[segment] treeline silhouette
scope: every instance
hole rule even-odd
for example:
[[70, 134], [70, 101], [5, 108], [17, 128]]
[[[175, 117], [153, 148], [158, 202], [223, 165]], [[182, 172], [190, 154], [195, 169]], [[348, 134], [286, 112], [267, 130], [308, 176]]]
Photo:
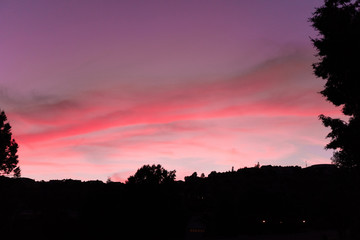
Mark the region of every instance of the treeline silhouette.
[[163, 239], [184, 239], [228, 237], [235, 237], [240, 235], [283, 234], [329, 229], [336, 231], [338, 239], [359, 239], [360, 193], [360, 175], [358, 170], [338, 168], [333, 165], [316, 165], [309, 168], [269, 166], [247, 168], [221, 173], [213, 172], [207, 176], [199, 176], [195, 173], [185, 178], [185, 181], [173, 181], [162, 184], [126, 184], [117, 182], [83, 181], [68, 179], [64, 180], [36, 181], [26, 178], [14, 178], [0, 177], [1, 205], [0, 232], [2, 236], [14, 238], [34, 237], [38, 239], [94, 238]]

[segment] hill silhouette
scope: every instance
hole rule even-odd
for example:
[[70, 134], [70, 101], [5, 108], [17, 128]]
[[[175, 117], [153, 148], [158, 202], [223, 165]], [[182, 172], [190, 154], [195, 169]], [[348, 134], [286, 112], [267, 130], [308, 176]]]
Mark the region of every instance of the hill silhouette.
[[[34, 237], [38, 239], [54, 239], [96, 237], [105, 239], [112, 236], [129, 236], [133, 239], [200, 239], [235, 238], [241, 236], [264, 236], [291, 234], [302, 234], [313, 231], [333, 231], [337, 239], [358, 239], [360, 208], [358, 201], [360, 194], [360, 174], [355, 170], [338, 168], [333, 165], [317, 165], [306, 168], [269, 166], [242, 169], [222, 173], [212, 172], [208, 177], [193, 175], [186, 177], [184, 181], [175, 181], [162, 184], [127, 184], [116, 182], [86, 181], [67, 179], [63, 180], [37, 181], [26, 178], [14, 178], [0, 177], [0, 183], [2, 214], [0, 220], [0, 230], [4, 236], [15, 238]], [[322, 239], [330, 239], [325, 234]]]

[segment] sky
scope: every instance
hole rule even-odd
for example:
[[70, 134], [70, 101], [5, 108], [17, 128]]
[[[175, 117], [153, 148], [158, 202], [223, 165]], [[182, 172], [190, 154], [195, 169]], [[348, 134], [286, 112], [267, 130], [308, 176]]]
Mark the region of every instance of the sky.
[[239, 0], [215, 1], [211, 0], [183, 1], [153, 0], [149, 1], [55, 0], [12, 1], [1, 0], [0, 8], [0, 108], [4, 110], [12, 127], [13, 136], [19, 145], [18, 153], [23, 176], [38, 180], [65, 179], [124, 181], [144, 164], [160, 164], [169, 171], [175, 169], [178, 181], [195, 172], [208, 174], [212, 171], [222, 172], [256, 165], [306, 166], [331, 162], [332, 151], [325, 151], [327, 130], [318, 119], [319, 114], [338, 116], [341, 112], [319, 94], [325, 82], [315, 77], [311, 65], [318, 60], [310, 39], [317, 36], [308, 20], [315, 8], [322, 5], [322, 0]]

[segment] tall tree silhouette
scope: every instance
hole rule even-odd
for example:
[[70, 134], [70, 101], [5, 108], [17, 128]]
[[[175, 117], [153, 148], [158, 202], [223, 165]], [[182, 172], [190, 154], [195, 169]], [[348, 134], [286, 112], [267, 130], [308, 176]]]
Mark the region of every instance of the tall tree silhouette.
[[334, 153], [332, 159], [333, 163], [343, 167], [360, 167], [360, 60], [360, 0], [325, 0], [324, 5], [315, 11], [310, 21], [319, 34], [319, 38], [311, 39], [318, 52], [319, 62], [313, 64], [314, 72], [316, 76], [326, 80], [325, 88], [320, 92], [325, 98], [336, 106], [341, 106], [343, 114], [348, 116], [348, 120], [335, 119], [328, 116], [320, 115], [319, 117], [325, 126], [331, 128], [331, 132], [326, 136], [331, 139], [330, 143], [326, 145], [325, 149], [334, 149]]
[[176, 170], [170, 171], [165, 170], [160, 164], [156, 165], [145, 165], [139, 169], [137, 171], [134, 175], [129, 177], [126, 183], [129, 184], [160, 184], [169, 182], [173, 182], [176, 176], [175, 174]]
[[19, 161], [18, 162], [18, 157], [17, 153], [18, 145], [14, 139], [12, 138], [11, 127], [7, 120], [6, 114], [2, 111], [1, 110], [0, 117], [0, 174], [4, 174], [9, 175], [12, 171], [15, 177], [20, 177], [21, 172], [19, 167], [17, 166]]

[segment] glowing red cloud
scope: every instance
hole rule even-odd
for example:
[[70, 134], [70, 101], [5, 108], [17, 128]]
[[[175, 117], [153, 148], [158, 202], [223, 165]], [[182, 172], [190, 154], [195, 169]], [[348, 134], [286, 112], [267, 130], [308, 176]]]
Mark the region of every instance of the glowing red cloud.
[[161, 163], [166, 169], [176, 169], [179, 178], [196, 171], [207, 173], [213, 170], [226, 171], [233, 167], [252, 166], [256, 163], [289, 164], [302, 164], [305, 159], [322, 159], [327, 157], [320, 143], [326, 135], [326, 130], [316, 118], [321, 113], [337, 116], [337, 112], [316, 93], [322, 90], [322, 83], [312, 76], [311, 64], [315, 61], [308, 36], [315, 35], [306, 21], [317, 3], [313, 1], [247, 1], [207, 1], [149, 2], [137, 4], [132, 1], [87, 1], [83, 5], [79, 0], [69, 3], [62, 1], [8, 1], [0, 10], [0, 27], [3, 31], [0, 40], [0, 51], [4, 60], [0, 65], [0, 101], [11, 123], [15, 137], [20, 146], [19, 153], [23, 176], [39, 179], [63, 178], [98, 179], [105, 180], [109, 176], [123, 180], [143, 164]]
[[[108, 172], [108, 176], [114, 173], [114, 179], [123, 179], [125, 174], [115, 173], [118, 167], [125, 173], [134, 171], [143, 163], [161, 162], [174, 169], [184, 169], [183, 164], [190, 168], [199, 169], [203, 160], [207, 167], [202, 171], [225, 170], [231, 166], [241, 167], [250, 166], [259, 161], [268, 164], [290, 158], [298, 154], [299, 149], [297, 145], [313, 144], [316, 137], [307, 137], [300, 132], [316, 123], [316, 129], [322, 129], [315, 117], [321, 113], [334, 115], [338, 110], [330, 107], [316, 93], [321, 86], [312, 83], [314, 80], [310, 73], [304, 73], [303, 69], [309, 66], [311, 60], [295, 55], [267, 62], [249, 72], [238, 77], [213, 81], [197, 81], [190, 85], [183, 85], [142, 88], [136, 85], [121, 89], [125, 94], [108, 89], [84, 92], [65, 100], [50, 99], [49, 103], [33, 104], [8, 115], [14, 119], [17, 139], [21, 146], [21, 154], [29, 159], [24, 161], [24, 168], [31, 173], [34, 165], [51, 168], [56, 166], [73, 174], [79, 174], [86, 178], [85, 168], [90, 172]], [[64, 161], [75, 162], [72, 168], [66, 166], [66, 162], [53, 165], [57, 161]], [[308, 81], [312, 84], [301, 85], [298, 81]], [[187, 159], [191, 159], [197, 163], [192, 165]], [[50, 165], [41, 164], [51, 159]], [[251, 124], [261, 119], [262, 123]], [[189, 171], [183, 170], [180, 176]], [[314, 130], [322, 135], [322, 131]], [[94, 171], [98, 167], [103, 170]]]
[[[127, 126], [137, 124], [156, 124], [187, 120], [235, 117], [252, 115], [269, 116], [312, 116], [320, 113], [325, 109], [331, 109], [324, 103], [319, 105], [319, 98], [313, 89], [299, 89], [294, 93], [294, 78], [303, 75], [302, 69], [309, 62], [291, 57], [268, 63], [261, 68], [250, 74], [234, 79], [207, 83], [202, 82], [192, 85], [191, 88], [184, 86], [162, 92], [151, 89], [148, 94], [137, 96], [131, 106], [123, 106], [121, 111], [114, 100], [118, 96], [110, 96], [109, 105], [105, 105], [103, 110], [100, 106], [86, 106], [86, 101], [90, 96], [82, 95], [84, 99], [70, 100], [48, 105], [39, 105], [33, 113], [27, 112], [21, 116], [23, 121], [27, 119], [33, 123], [42, 124], [49, 123], [49, 127], [33, 133], [21, 135], [21, 139], [31, 139], [32, 142], [60, 138], [93, 132], [115, 127]], [[286, 89], [278, 91], [279, 86]], [[101, 96], [107, 95], [105, 91]], [[275, 91], [274, 95], [270, 93]]]

